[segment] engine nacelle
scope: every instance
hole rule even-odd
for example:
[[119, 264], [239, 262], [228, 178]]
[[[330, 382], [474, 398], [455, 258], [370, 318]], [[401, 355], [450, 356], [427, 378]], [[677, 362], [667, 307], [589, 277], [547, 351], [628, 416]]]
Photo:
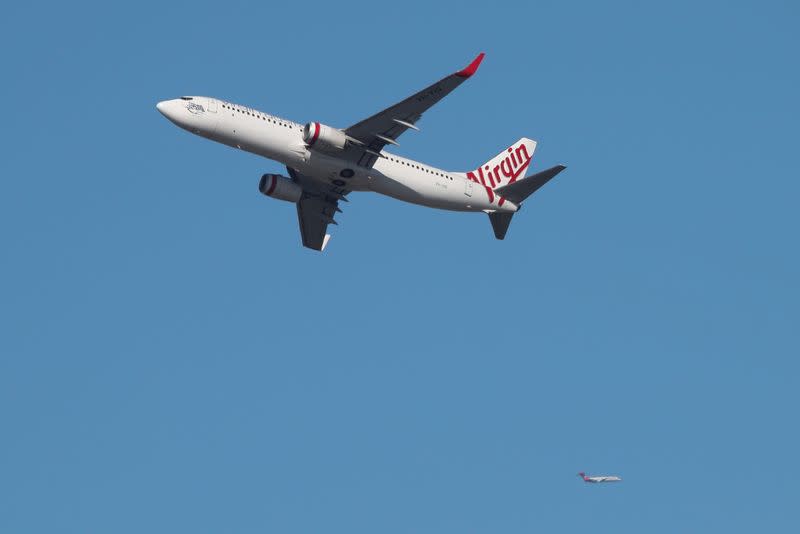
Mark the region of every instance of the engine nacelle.
[[259, 184], [259, 191], [265, 195], [278, 199], [296, 203], [300, 200], [303, 191], [302, 187], [288, 178], [281, 175], [273, 174], [264, 174], [261, 178]]
[[310, 147], [321, 150], [341, 150], [345, 148], [347, 141], [347, 136], [340, 130], [315, 122], [310, 122], [304, 126], [303, 133], [303, 141]]

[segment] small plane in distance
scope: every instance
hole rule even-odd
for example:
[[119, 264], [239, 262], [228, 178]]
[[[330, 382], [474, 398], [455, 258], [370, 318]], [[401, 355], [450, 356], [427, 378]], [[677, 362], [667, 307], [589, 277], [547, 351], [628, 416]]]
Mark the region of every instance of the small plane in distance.
[[577, 474], [582, 478], [584, 482], [589, 483], [621, 482], [622, 478], [618, 476], [587, 476], [583, 471]]
[[[296, 204], [302, 244], [306, 247], [322, 252], [331, 236], [326, 231], [330, 224], [337, 225], [334, 217], [351, 192], [370, 191], [411, 203], [444, 210], [487, 213], [497, 239], [503, 239], [513, 216], [530, 196], [566, 167], [558, 165], [526, 177], [537, 143], [525, 137], [510, 145], [505, 145], [498, 154], [479, 166], [462, 171], [448, 171], [388, 152], [385, 147], [399, 145], [398, 138], [408, 130], [419, 131], [417, 124], [423, 114], [474, 74], [485, 56], [482, 52], [467, 66], [394, 105], [346, 128], [340, 129], [315, 121], [302, 124], [229, 101], [206, 96], [187, 96], [159, 102], [156, 107], [169, 121], [193, 134], [276, 161], [286, 166], [288, 176], [277, 174], [262, 174], [258, 188], [263, 195]], [[467, 120], [455, 127], [472, 127], [471, 120]]]

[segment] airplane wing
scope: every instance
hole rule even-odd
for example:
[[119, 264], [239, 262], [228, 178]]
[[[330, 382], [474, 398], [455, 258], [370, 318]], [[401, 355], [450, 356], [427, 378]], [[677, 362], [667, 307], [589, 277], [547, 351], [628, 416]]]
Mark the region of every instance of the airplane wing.
[[484, 53], [480, 53], [467, 67], [438, 81], [432, 85], [396, 104], [344, 130], [345, 134], [352, 138], [342, 157], [361, 166], [369, 168], [373, 166], [386, 144], [397, 145], [396, 139], [408, 129], [419, 129], [414, 125], [426, 111], [475, 73], [484, 57]]
[[304, 191], [297, 205], [298, 220], [303, 244], [305, 247], [320, 251], [324, 249], [330, 237], [326, 232], [328, 224], [337, 224], [334, 218], [335, 212], [342, 212], [338, 207], [339, 200], [346, 200], [345, 195], [350, 192], [330, 184], [325, 184], [305, 176], [293, 169], [287, 167], [289, 174], [303, 186]]

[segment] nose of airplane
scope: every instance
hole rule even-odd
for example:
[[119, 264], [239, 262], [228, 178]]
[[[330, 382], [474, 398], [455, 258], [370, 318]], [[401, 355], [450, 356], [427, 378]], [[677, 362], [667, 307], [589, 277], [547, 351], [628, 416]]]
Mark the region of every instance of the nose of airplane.
[[181, 114], [179, 112], [180, 108], [176, 106], [176, 102], [169, 100], [165, 101], [161, 101], [157, 103], [156, 108], [162, 115], [172, 122], [180, 125]]

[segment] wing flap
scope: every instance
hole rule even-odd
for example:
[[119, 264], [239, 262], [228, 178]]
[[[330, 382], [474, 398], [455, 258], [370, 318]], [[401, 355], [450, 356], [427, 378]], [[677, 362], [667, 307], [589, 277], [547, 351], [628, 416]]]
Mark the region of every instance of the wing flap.
[[331, 236], [326, 232], [329, 224], [338, 225], [333, 216], [342, 211], [338, 205], [339, 200], [348, 200], [344, 197], [349, 191], [338, 188], [321, 183], [299, 173], [295, 169], [288, 168], [290, 175], [303, 186], [303, 193], [297, 204], [298, 221], [303, 245], [314, 250], [323, 251]]
[[330, 237], [327, 233], [327, 228], [329, 223], [322, 215], [327, 205], [325, 202], [318, 198], [305, 194], [297, 204], [298, 219], [303, 246], [315, 250], [322, 251], [327, 243]]

